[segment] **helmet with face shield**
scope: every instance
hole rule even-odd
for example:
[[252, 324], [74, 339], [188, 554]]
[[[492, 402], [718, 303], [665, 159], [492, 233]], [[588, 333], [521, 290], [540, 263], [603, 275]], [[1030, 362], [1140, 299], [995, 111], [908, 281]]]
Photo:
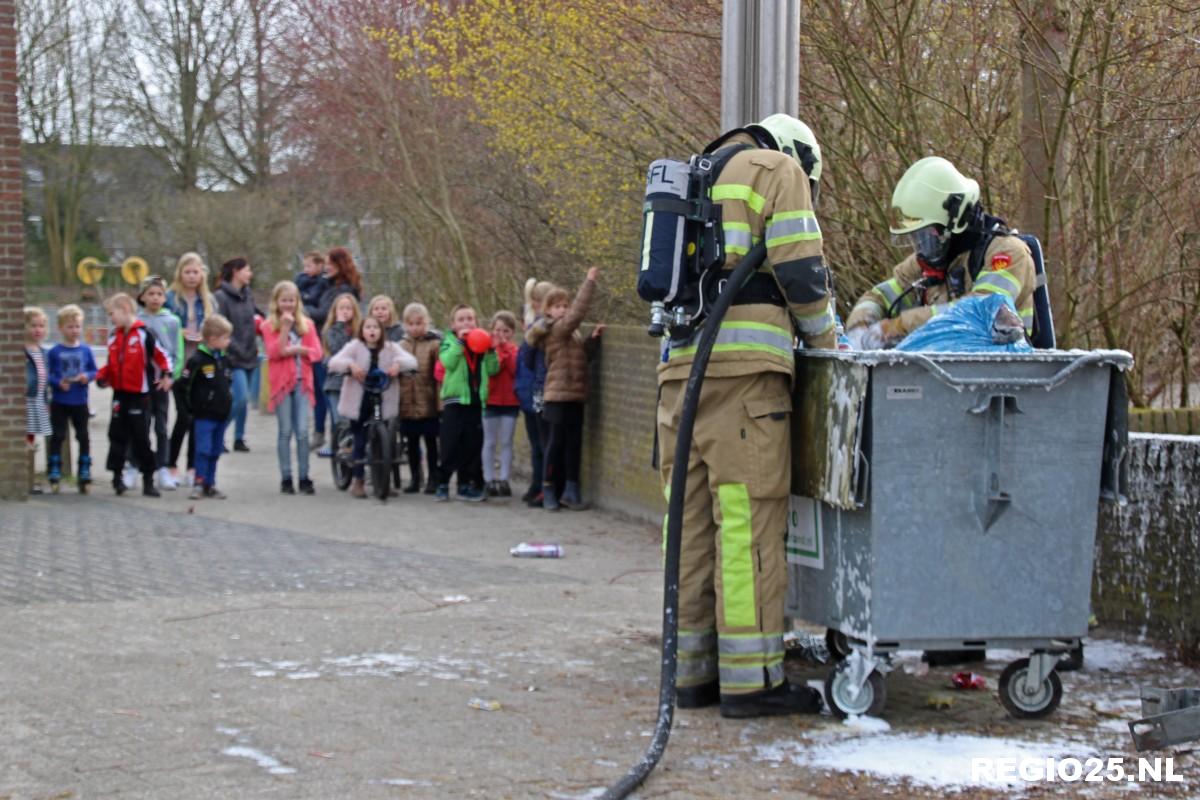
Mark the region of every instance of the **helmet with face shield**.
[[932, 267], [944, 268], [951, 258], [950, 238], [965, 231], [978, 210], [980, 191], [977, 182], [964, 176], [947, 159], [931, 156], [919, 160], [909, 167], [896, 185], [892, 198], [892, 221], [890, 229], [894, 236], [902, 237], [912, 245], [921, 261]]

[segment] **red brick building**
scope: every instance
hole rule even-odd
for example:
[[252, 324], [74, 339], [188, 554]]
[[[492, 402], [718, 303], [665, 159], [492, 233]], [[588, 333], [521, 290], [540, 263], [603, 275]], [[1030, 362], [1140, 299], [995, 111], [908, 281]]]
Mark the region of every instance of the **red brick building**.
[[24, 291], [22, 197], [22, 171], [17, 97], [16, 34], [16, 0], [0, 0], [0, 498], [15, 499], [26, 497], [27, 488], [26, 457], [24, 441], [24, 392], [23, 319]]

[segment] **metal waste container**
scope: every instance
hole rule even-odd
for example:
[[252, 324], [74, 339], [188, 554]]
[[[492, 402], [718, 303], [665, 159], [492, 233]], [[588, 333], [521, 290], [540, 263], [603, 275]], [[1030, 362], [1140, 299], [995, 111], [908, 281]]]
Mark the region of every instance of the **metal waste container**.
[[1000, 679], [1001, 702], [1016, 717], [1040, 717], [1056, 709], [1063, 690], [1054, 666], [1087, 632], [1098, 500], [1120, 498], [1128, 403], [1121, 374], [1133, 361], [1124, 351], [1042, 351], [1026, 354], [968, 354], [810, 351], [798, 353], [794, 401], [792, 500], [787, 548], [790, 580], [786, 614], [825, 627], [830, 651], [838, 659], [826, 680], [826, 702], [837, 715], [880, 714], [886, 701], [885, 678], [897, 650], [1012, 648], [1031, 652], [1007, 665]]

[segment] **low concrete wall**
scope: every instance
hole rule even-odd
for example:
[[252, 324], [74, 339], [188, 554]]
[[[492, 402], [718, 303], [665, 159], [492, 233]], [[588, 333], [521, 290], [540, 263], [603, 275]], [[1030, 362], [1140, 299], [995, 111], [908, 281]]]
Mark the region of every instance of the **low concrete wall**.
[[[1102, 505], [1097, 537], [1092, 606], [1102, 622], [1176, 646], [1184, 656], [1200, 659], [1200, 436], [1166, 436], [1158, 434], [1132, 434], [1129, 458], [1131, 485], [1128, 505]], [[665, 509], [658, 471], [651, 466], [657, 392], [655, 374], [660, 342], [638, 327], [609, 327], [605, 333], [599, 358], [593, 364], [592, 397], [587, 410], [583, 475], [585, 494], [596, 506], [640, 518], [657, 529]], [[528, 449], [523, 429], [519, 426], [517, 472], [528, 467]], [[1158, 416], [1138, 420], [1158, 426]]]
[[1173, 645], [1188, 660], [1200, 660], [1200, 436], [1176, 436], [1131, 434], [1129, 462], [1130, 485], [1127, 505], [1102, 505], [1097, 539], [1093, 589], [1093, 610], [1102, 622]]

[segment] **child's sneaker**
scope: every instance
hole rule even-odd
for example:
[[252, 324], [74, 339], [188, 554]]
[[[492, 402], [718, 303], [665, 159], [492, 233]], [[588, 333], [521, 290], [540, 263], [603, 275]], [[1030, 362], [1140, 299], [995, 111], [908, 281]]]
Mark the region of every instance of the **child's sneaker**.
[[498, 482], [498, 491], [500, 497], [511, 498], [513, 495], [509, 482], [507, 480]]
[[286, 478], [281, 481], [281, 493], [288, 495], [295, 495], [295, 488], [291, 478]]
[[122, 496], [127, 489], [127, 487], [123, 480], [123, 475], [119, 472], [115, 472], [113, 476], [112, 484], [114, 491], [117, 496]]
[[201, 499], [205, 496], [204, 487], [199, 484], [192, 485], [192, 487], [188, 497], [189, 500], [197, 500]]
[[301, 494], [308, 495], [315, 495], [315, 488], [311, 479], [305, 478], [300, 478], [298, 484], [298, 489]]
[[468, 502], [481, 502], [486, 500], [487, 496], [482, 489], [471, 486], [468, 486], [459, 491], [458, 499]]
[[162, 467], [157, 472], [158, 489], [172, 491], [178, 488], [178, 482], [172, 477], [168, 468]]
[[226, 494], [221, 491], [216, 487], [203, 487], [203, 495], [205, 498], [222, 500], [226, 499]]
[[135, 467], [129, 466], [125, 466], [122, 476], [122, 481], [126, 487], [133, 487], [137, 484], [140, 473]]
[[499, 481], [491, 481], [487, 483], [486, 490], [486, 496], [490, 498], [500, 497]]
[[449, 489], [448, 485], [443, 484], [437, 486], [435, 496], [435, 502], [447, 502], [449, 499]]

